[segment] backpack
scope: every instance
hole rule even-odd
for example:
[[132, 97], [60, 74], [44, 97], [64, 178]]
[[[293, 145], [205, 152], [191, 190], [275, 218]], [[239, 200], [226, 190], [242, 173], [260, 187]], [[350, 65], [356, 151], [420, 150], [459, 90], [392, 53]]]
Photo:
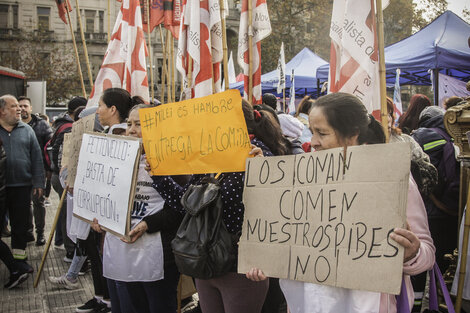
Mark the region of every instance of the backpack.
[[204, 279], [208, 279], [220, 276], [230, 271], [236, 263], [237, 253], [237, 240], [236, 236], [229, 233], [222, 218], [223, 211], [220, 186], [218, 181], [212, 178], [205, 177], [202, 181], [202, 185], [190, 185], [182, 198], [181, 202], [187, 213], [184, 217], [177, 232], [176, 237], [172, 240], [171, 244], [175, 258], [175, 262], [180, 272], [181, 273], [195, 278]]
[[59, 134], [60, 134], [70, 127], [72, 127], [72, 123], [70, 121], [69, 123], [65, 123], [60, 126], [54, 133], [54, 134], [50, 140], [45, 143], [43, 150], [43, 154], [44, 160], [47, 166], [48, 170], [53, 171], [57, 168], [53, 161], [53, 146]]
[[455, 150], [450, 137], [446, 132], [438, 128], [430, 128], [443, 137], [446, 141], [445, 146], [444, 144], [442, 158], [437, 166], [439, 181], [438, 185], [435, 189], [431, 199], [437, 207], [446, 213], [452, 215], [457, 216], [459, 211], [459, 198], [460, 176], [460, 168], [455, 157]]

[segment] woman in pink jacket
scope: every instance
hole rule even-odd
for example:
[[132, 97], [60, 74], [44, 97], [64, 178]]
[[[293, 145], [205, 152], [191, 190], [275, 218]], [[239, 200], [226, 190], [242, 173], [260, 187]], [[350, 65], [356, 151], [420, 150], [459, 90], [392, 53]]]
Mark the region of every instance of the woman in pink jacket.
[[[312, 132], [311, 147], [317, 151], [339, 147], [378, 143], [385, 143], [385, 136], [381, 126], [373, 117], [367, 114], [367, 110], [358, 98], [349, 94], [341, 93], [335, 93], [319, 98], [315, 103], [309, 115], [309, 124]], [[280, 284], [287, 301], [291, 313], [311, 312], [330, 313], [344, 312], [349, 313], [393, 313], [398, 310], [395, 295], [341, 288], [289, 280], [280, 280]], [[417, 187], [410, 174], [410, 180], [406, 215], [408, 225], [407, 229], [396, 228], [390, 237], [404, 248], [404, 258], [403, 271], [410, 307], [412, 307], [414, 296], [409, 276], [418, 274], [431, 269], [434, 263], [435, 250], [428, 227], [426, 211]], [[267, 279], [262, 271], [255, 268], [246, 274], [248, 278], [257, 281]]]

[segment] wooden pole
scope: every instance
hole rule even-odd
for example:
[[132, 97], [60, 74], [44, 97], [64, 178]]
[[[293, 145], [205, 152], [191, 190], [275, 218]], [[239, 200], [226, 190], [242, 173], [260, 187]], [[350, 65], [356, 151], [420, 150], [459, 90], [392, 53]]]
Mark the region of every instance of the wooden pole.
[[111, 25], [110, 21], [111, 19], [110, 6], [111, 8], [110, 1], [112, 0], [108, 0], [107, 2], [108, 10], [107, 15], [108, 17], [107, 22], [108, 26], [107, 32], [108, 44], [111, 39]]
[[285, 106], [286, 108], [285, 101], [286, 101], [285, 94], [285, 88], [283, 88], [283, 111], [285, 111]]
[[176, 100], [176, 84], [175, 65], [174, 44], [174, 38], [175, 37], [171, 36], [171, 75], [172, 93], [172, 102], [175, 102]]
[[161, 82], [161, 86], [160, 97], [161, 97], [160, 101], [164, 104], [165, 90], [165, 81], [167, 68], [166, 65], [167, 60], [165, 44], [163, 32], [161, 24], [159, 26], [161, 43], [163, 60], [162, 65]]
[[377, 22], [378, 49], [379, 65], [380, 90], [381, 112], [381, 122], [386, 138], [386, 142], [390, 141], [389, 140], [388, 127], [388, 112], [386, 98], [386, 88], [385, 67], [384, 44], [384, 24], [382, 6], [382, 0], [376, 0]]
[[76, 9], [78, 13], [79, 19], [78, 17], [80, 31], [82, 42], [85, 59], [87, 67], [88, 76], [90, 83], [91, 89], [93, 89], [93, 79], [91, 71], [91, 68], [88, 55], [86, 42], [83, 30], [81, 19], [81, 14], [79, 6], [79, 0], [76, 0]]
[[229, 90], [229, 86], [228, 65], [228, 50], [227, 43], [226, 26], [225, 11], [225, 7], [224, 0], [219, 0], [220, 11], [221, 19], [222, 34], [223, 54], [223, 66], [224, 76], [225, 86], [225, 90]]
[[253, 86], [253, 78], [252, 74], [253, 70], [252, 56], [254, 52], [252, 50], [253, 37], [252, 20], [252, 0], [247, 0], [248, 2], [248, 42], [249, 64], [249, 69], [248, 73], [249, 79], [248, 101], [251, 105], [252, 104]]
[[187, 75], [188, 83], [188, 88], [191, 89], [192, 87], [192, 68], [193, 62], [192, 57], [191, 57], [188, 52], [188, 71]]
[[181, 313], [182, 305], [182, 276], [181, 274], [177, 285], [177, 313]]
[[144, 4], [146, 9], [147, 27], [148, 42], [149, 50], [149, 58], [150, 72], [151, 92], [151, 101], [153, 101], [154, 97], [154, 79], [153, 72], [154, 74], [153, 67], [153, 51], [151, 41], [150, 19], [150, 15], [149, 10], [150, 12], [149, 0], [144, 0]]
[[67, 193], [68, 188], [65, 188], [61, 196], [61, 198], [59, 204], [52, 226], [46, 246], [44, 251], [43, 254], [40, 266], [37, 273], [33, 286], [35, 289], [38, 285], [38, 284], [44, 265], [45, 261], [47, 257], [54, 234], [60, 214], [63, 202]]
[[171, 42], [171, 36], [170, 30], [167, 29], [166, 39], [166, 43], [167, 55], [167, 87], [168, 91], [167, 94], [167, 98], [168, 102], [172, 102], [172, 95], [171, 86], [172, 88], [171, 79], [171, 73], [172, 69], [171, 64], [171, 46], [170, 48]]
[[87, 98], [87, 95], [84, 83], [83, 76], [80, 63], [78, 51], [76, 43], [70, 16], [69, 10], [67, 6], [67, 1], [65, 1], [66, 10], [68, 21], [68, 23], [70, 28], [72, 40], [74, 48], [75, 56], [77, 64], [77, 67], [81, 83], [82, 91], [84, 99], [85, 98]]
[[470, 207], [470, 191], [467, 195], [467, 209], [464, 216], [465, 220], [463, 235], [463, 239], [461, 251], [459, 251], [460, 257], [461, 255], [460, 266], [458, 284], [457, 293], [456, 304], [455, 308], [457, 313], [461, 311], [463, 291], [465, 280], [466, 270], [468, 251], [468, 245], [470, 229], [470, 214], [467, 213]]

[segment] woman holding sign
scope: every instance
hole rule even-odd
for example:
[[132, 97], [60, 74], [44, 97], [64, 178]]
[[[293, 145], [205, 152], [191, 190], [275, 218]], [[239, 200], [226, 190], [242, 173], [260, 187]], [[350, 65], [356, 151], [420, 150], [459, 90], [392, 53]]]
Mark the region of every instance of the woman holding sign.
[[[311, 147], [317, 151], [340, 147], [353, 146], [365, 144], [384, 142], [386, 138], [380, 125], [373, 117], [368, 115], [366, 109], [359, 99], [353, 95], [342, 93], [335, 93], [319, 98], [315, 103], [309, 115], [309, 124], [312, 132]], [[391, 312], [397, 312], [396, 296], [387, 294], [341, 288], [289, 280], [281, 280], [280, 285], [285, 295], [291, 312], [350, 312], [354, 313]], [[425, 208], [416, 185], [410, 175], [407, 208], [406, 212], [408, 225], [407, 229], [396, 228], [389, 237], [404, 248], [403, 272], [410, 306], [411, 308], [414, 298], [409, 276], [418, 274], [432, 268], [434, 261], [434, 253], [435, 249], [429, 232]], [[255, 268], [247, 273], [247, 277], [255, 281], [265, 280], [265, 276], [261, 270]]]
[[[236, 273], [237, 264], [233, 264], [230, 271], [221, 275], [207, 279], [196, 278], [196, 287], [198, 292], [201, 308], [204, 313], [235, 313], [239, 312], [254, 313], [261, 312], [268, 288], [268, 281], [260, 282], [252, 282], [243, 275]], [[279, 151], [281, 146], [286, 149], [281, 153], [286, 154], [288, 150], [280, 132], [279, 125], [274, 124], [267, 112], [260, 112], [256, 110], [247, 102], [243, 100], [242, 107], [247, 128], [251, 140], [252, 148], [251, 155], [260, 155], [273, 156], [272, 151]], [[229, 233], [235, 235], [241, 231], [244, 213], [243, 196], [244, 178], [245, 172], [234, 172], [232, 173], [223, 173], [223, 179], [219, 181], [223, 212], [223, 221]], [[178, 184], [169, 176], [153, 176], [154, 186], [170, 207], [177, 211], [184, 212], [181, 202], [182, 197], [190, 184], [183, 187]], [[199, 185], [207, 175], [194, 175], [191, 180], [192, 185]]]

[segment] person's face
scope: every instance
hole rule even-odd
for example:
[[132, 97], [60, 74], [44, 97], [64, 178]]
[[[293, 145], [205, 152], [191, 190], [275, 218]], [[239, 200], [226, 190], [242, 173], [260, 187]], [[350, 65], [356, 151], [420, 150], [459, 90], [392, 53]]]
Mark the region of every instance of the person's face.
[[100, 99], [99, 101], [99, 105], [97, 110], [96, 113], [98, 116], [99, 121], [101, 125], [106, 126], [111, 126], [113, 115], [114, 117], [114, 112], [118, 112], [117, 111], [115, 106], [109, 107]]
[[17, 101], [16, 98], [10, 97], [5, 98], [6, 102], [6, 103], [3, 109], [0, 109], [0, 118], [8, 125], [13, 126], [17, 124], [21, 119], [21, 110]]
[[28, 99], [23, 99], [19, 101], [19, 106], [21, 110], [21, 119], [23, 120], [27, 120], [30, 118], [32, 111], [32, 107]]
[[138, 110], [139, 109], [135, 109], [131, 111], [127, 120], [127, 124], [126, 135], [138, 138], [142, 138], [141, 126], [140, 121]]
[[311, 145], [314, 150], [319, 151], [338, 147], [354, 145], [358, 145], [357, 139], [358, 135], [355, 135], [349, 138], [340, 138], [336, 131], [328, 122], [322, 108], [315, 107], [310, 110], [309, 116], [309, 125], [312, 132]]

